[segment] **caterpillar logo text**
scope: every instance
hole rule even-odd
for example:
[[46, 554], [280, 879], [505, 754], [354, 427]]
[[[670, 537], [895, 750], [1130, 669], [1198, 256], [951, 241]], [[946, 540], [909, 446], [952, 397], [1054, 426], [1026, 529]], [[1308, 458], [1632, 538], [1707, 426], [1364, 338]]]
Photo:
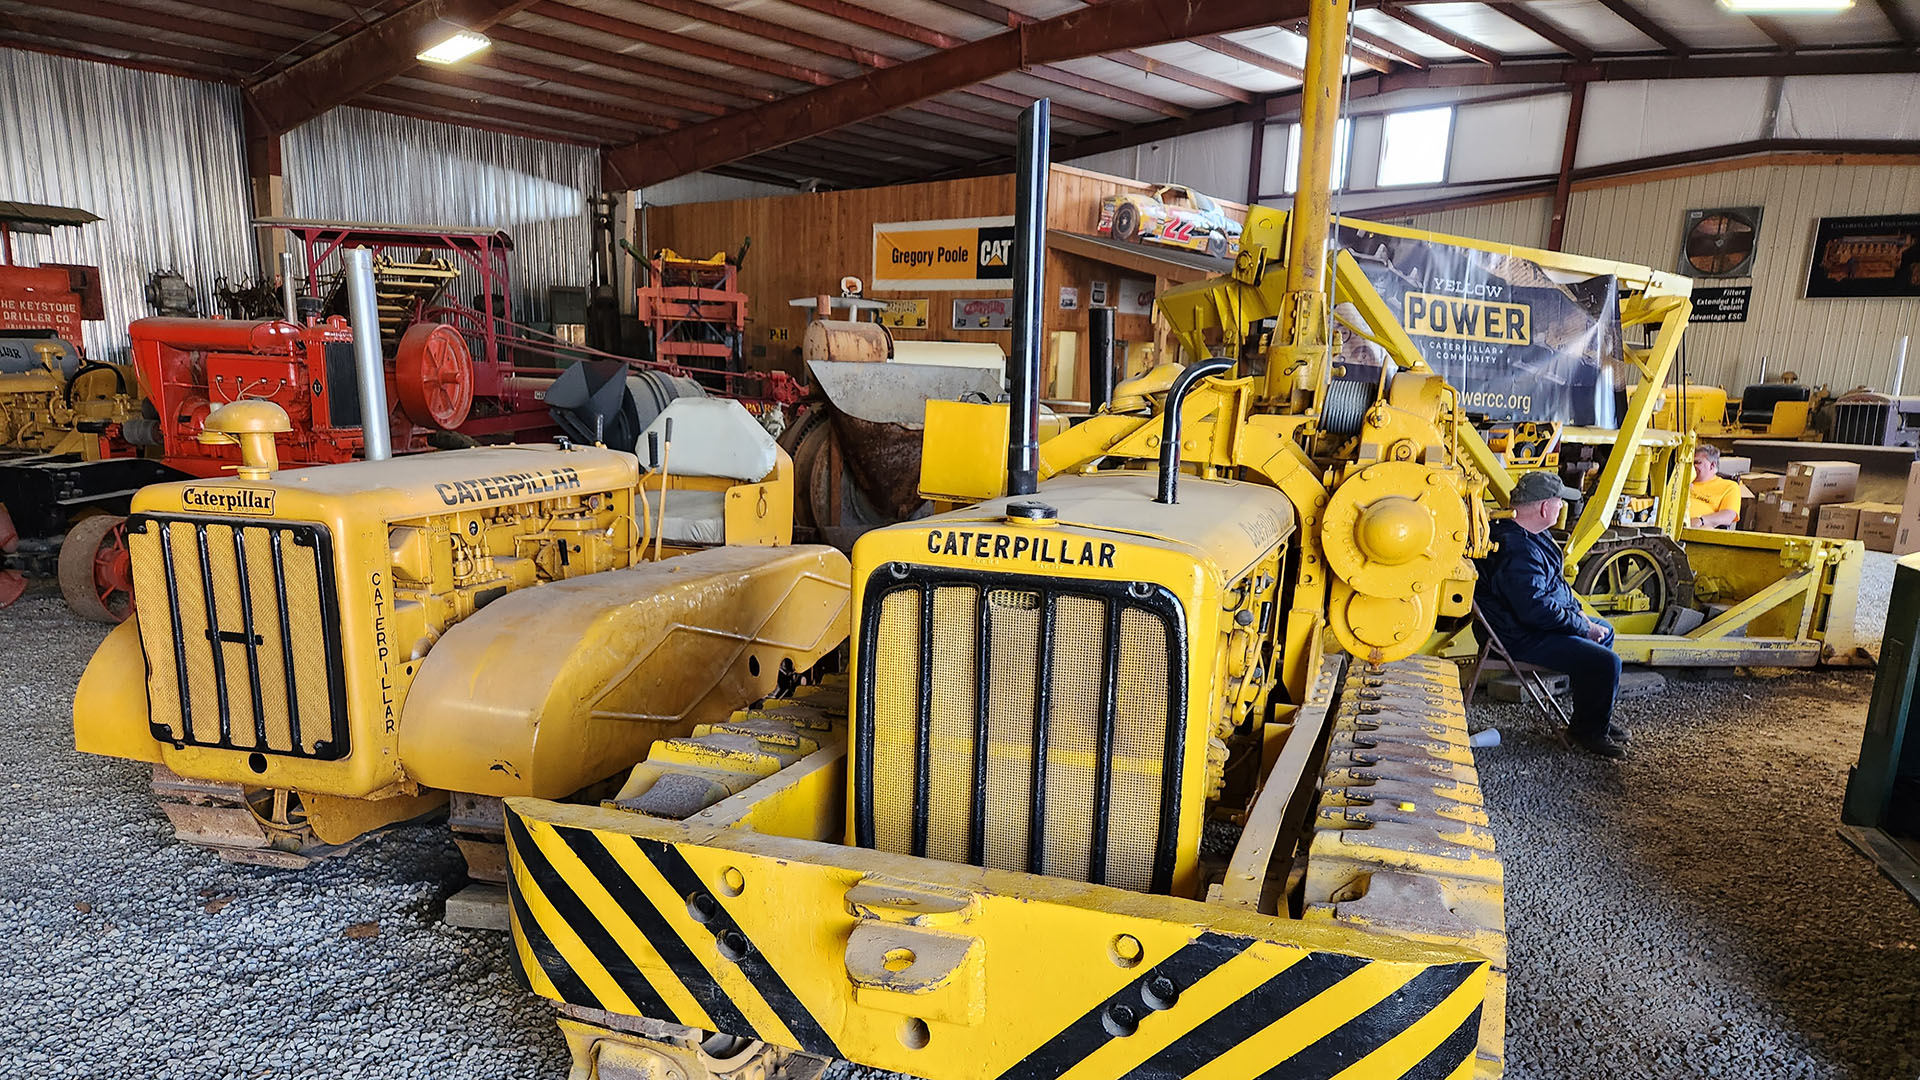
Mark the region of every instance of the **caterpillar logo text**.
[[271, 516], [274, 509], [275, 494], [274, 490], [222, 487], [207, 488], [188, 486], [181, 491], [181, 504], [183, 509], [226, 514], [253, 514]]
[[1420, 336], [1524, 346], [1531, 344], [1530, 311], [1526, 305], [1475, 300], [1467, 300], [1426, 293], [1408, 292], [1404, 302], [1404, 322], [1409, 334]]
[[983, 238], [980, 242], [980, 265], [984, 267], [989, 266], [1004, 266], [1009, 265], [1012, 238], [1003, 238], [997, 239]]

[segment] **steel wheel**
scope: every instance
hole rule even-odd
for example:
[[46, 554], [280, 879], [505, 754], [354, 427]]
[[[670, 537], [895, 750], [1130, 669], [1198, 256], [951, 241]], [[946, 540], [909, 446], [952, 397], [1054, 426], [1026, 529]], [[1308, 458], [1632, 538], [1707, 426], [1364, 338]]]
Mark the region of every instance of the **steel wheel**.
[[[23, 594], [27, 587], [26, 577], [20, 571], [13, 569], [0, 569], [0, 609], [9, 606]], [[4, 504], [0, 504], [0, 554], [8, 554], [16, 550], [18, 535]]]
[[1600, 541], [1580, 563], [1573, 582], [1574, 589], [1583, 596], [1603, 615], [1662, 614], [1670, 607], [1693, 605], [1693, 573], [1683, 550], [1669, 538], [1658, 533]]
[[60, 588], [67, 603], [74, 612], [90, 620], [112, 623], [122, 622], [134, 612], [134, 601], [125, 517], [101, 515], [76, 522], [66, 535], [59, 551], [57, 571]]
[[467, 419], [474, 399], [475, 377], [472, 359], [463, 336], [451, 325], [422, 323], [411, 327], [400, 341], [396, 356], [396, 383], [402, 408], [408, 418], [423, 427], [454, 430]]

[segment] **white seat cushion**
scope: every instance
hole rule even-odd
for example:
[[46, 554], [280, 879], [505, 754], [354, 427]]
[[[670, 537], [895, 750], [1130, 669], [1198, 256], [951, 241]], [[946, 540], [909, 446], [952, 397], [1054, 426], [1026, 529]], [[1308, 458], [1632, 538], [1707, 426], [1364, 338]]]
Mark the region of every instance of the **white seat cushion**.
[[[664, 519], [660, 527], [664, 542], [674, 544], [718, 545], [725, 543], [725, 491], [673, 490], [667, 493]], [[658, 500], [658, 492], [649, 497]]]
[[670, 454], [666, 455], [666, 466], [671, 475], [708, 477], [750, 482], [762, 480], [775, 469], [778, 450], [776, 441], [738, 401], [730, 399], [685, 397], [674, 400], [649, 426], [637, 442], [636, 451], [644, 467], [658, 468], [648, 440], [656, 432], [664, 444], [666, 423], [673, 422], [673, 440]]

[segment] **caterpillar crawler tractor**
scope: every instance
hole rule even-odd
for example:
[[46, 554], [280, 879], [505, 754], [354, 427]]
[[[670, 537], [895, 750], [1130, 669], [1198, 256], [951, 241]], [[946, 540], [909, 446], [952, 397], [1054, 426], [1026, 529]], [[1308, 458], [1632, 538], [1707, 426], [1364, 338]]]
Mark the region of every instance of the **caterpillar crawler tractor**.
[[[1362, 391], [1334, 389], [1325, 253], [1328, 175], [1347, 2], [1313, 5], [1298, 200], [1292, 215], [1254, 209], [1235, 274], [1189, 292], [1234, 325], [1254, 298], [1279, 320], [1268, 341], [1122, 385], [1099, 415], [1039, 445], [1036, 425], [1046, 105], [1024, 115], [1017, 194], [1015, 382], [1008, 405], [930, 404], [922, 489], [953, 510], [867, 533], [854, 548], [851, 676], [656, 744], [619, 793], [599, 806], [507, 799], [512, 926], [532, 988], [558, 1003], [577, 1080], [808, 1074], [833, 1057], [937, 1080], [1121, 1077], [1495, 1077], [1501, 1070], [1504, 969], [1502, 874], [1475, 777], [1454, 665], [1415, 654], [1442, 619], [1464, 616], [1489, 531], [1483, 480], [1461, 450], [1455, 392], [1417, 360]], [[1189, 347], [1213, 335], [1189, 321]]]
[[653, 467], [643, 472], [637, 455], [597, 446], [499, 446], [277, 471], [275, 440], [290, 422], [271, 402], [236, 402], [212, 411], [203, 438], [235, 444], [244, 462], [237, 476], [152, 485], [135, 496], [126, 526], [137, 615], [109, 633], [81, 679], [74, 703], [79, 750], [152, 763], [155, 793], [181, 839], [235, 861], [293, 868], [343, 850], [375, 829], [453, 805], [452, 823], [475, 879], [501, 880], [500, 798], [513, 795], [568, 797], [625, 772], [654, 744], [805, 680], [846, 638], [848, 562], [832, 548], [791, 546], [791, 461], [737, 401], [687, 397], [668, 406], [643, 439]]

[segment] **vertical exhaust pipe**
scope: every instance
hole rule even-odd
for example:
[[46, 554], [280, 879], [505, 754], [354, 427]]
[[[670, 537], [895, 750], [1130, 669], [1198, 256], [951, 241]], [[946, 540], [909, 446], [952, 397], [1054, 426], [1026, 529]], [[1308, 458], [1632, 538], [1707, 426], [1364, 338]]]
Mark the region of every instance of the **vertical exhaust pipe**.
[[1038, 423], [1044, 307], [1044, 236], [1047, 208], [1047, 185], [1050, 156], [1050, 99], [1041, 98], [1021, 112], [1019, 120], [1016, 174], [1015, 234], [1013, 240], [1013, 349], [1009, 367], [1010, 399], [1007, 494], [1013, 496], [1032, 494], [1037, 490]]
[[348, 282], [349, 316], [352, 329], [363, 437], [364, 458], [369, 461], [386, 460], [392, 456], [388, 421], [389, 417], [371, 251], [365, 248], [349, 248], [345, 253]]
[[1096, 412], [1111, 403], [1115, 376], [1114, 348], [1116, 328], [1116, 309], [1111, 307], [1089, 308], [1089, 385], [1090, 411]]
[[281, 272], [281, 296], [285, 318], [289, 322], [300, 325], [301, 321], [298, 310], [297, 295], [294, 281], [295, 255], [291, 250], [284, 250], [279, 253], [279, 260]]

